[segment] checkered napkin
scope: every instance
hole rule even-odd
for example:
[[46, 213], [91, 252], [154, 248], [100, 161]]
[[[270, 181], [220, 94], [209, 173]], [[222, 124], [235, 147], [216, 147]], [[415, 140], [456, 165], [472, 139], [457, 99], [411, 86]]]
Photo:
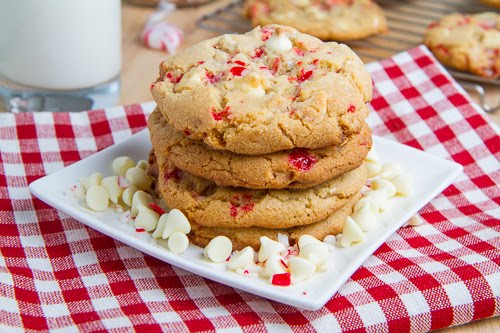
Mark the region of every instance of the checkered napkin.
[[78, 113], [0, 114], [0, 329], [10, 332], [27, 330], [82, 331], [176, 331], [297, 331], [422, 332], [494, 316], [500, 314], [500, 239], [499, 234], [500, 192], [497, 186], [500, 178], [499, 137], [484, 115], [457, 84], [443, 70], [424, 47], [420, 47], [368, 66], [375, 83], [375, 94], [371, 104], [374, 110], [369, 120], [375, 133], [461, 164], [466, 168], [464, 174], [422, 210], [421, 215], [426, 223], [418, 227], [401, 229], [376, 251], [329, 302], [319, 311], [303, 311], [219, 284], [173, 267], [82, 225], [31, 196], [28, 183], [128, 137], [146, 126], [146, 117], [153, 105], [137, 105]]

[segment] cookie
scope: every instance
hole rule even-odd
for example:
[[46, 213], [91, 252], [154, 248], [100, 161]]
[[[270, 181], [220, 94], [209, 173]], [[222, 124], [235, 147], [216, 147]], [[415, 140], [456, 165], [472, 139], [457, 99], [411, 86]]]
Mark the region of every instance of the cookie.
[[193, 140], [201, 140], [214, 149], [228, 150], [238, 154], [259, 155], [299, 147], [312, 149], [342, 144], [349, 135], [360, 131], [368, 114], [366, 103], [372, 98], [372, 79], [358, 56], [346, 45], [334, 43], [325, 43], [314, 37], [300, 33], [293, 28], [272, 25], [252, 30], [244, 35], [224, 35], [197, 44], [163, 62], [160, 66], [160, 76], [151, 88], [152, 94], [167, 122]]
[[278, 229], [310, 224], [323, 220], [341, 207], [356, 193], [360, 190], [367, 180], [367, 173], [364, 165], [356, 169], [315, 187], [303, 190], [284, 189], [278, 190], [253, 190], [244, 188], [222, 187], [216, 186], [214, 182], [195, 176], [172, 166], [166, 157], [158, 155], [156, 159], [158, 165], [157, 188], [165, 202], [171, 208], [176, 208], [182, 211], [191, 222], [210, 227], [231, 227], [235, 228], [258, 227]]
[[492, 12], [471, 15], [453, 14], [442, 17], [440, 21], [431, 24], [425, 34], [425, 44], [444, 65], [485, 77], [495, 79], [500, 76], [500, 15]]
[[386, 18], [383, 11], [374, 1], [366, 0], [246, 0], [244, 10], [254, 26], [276, 23], [291, 26], [298, 29], [302, 32], [310, 34], [324, 40], [333, 40], [342, 41], [359, 39], [383, 32], [387, 30]]
[[285, 229], [270, 229], [254, 227], [244, 228], [234, 228], [204, 227], [191, 222], [191, 231], [188, 236], [191, 242], [201, 247], [205, 247], [209, 242], [213, 238], [220, 235], [228, 237], [232, 242], [233, 250], [240, 250], [246, 246], [250, 246], [257, 250], [260, 248], [260, 237], [265, 236], [278, 241], [278, 234], [288, 235], [291, 245], [295, 244], [302, 235], [310, 235], [322, 241], [328, 235], [335, 235], [341, 233], [346, 217], [350, 215], [354, 206], [362, 195], [356, 192], [347, 203], [331, 215], [319, 222], [307, 225]]
[[486, 5], [488, 5], [494, 7], [500, 8], [500, 0], [480, 0], [480, 2]]
[[200, 177], [212, 180], [219, 186], [226, 186], [243, 187], [255, 189], [305, 188], [317, 185], [360, 166], [371, 147], [371, 131], [366, 123], [362, 128], [361, 132], [351, 135], [343, 145], [317, 149], [313, 150], [299, 149], [278, 152], [264, 155], [247, 155], [237, 154], [227, 151], [211, 149], [200, 141], [191, 140], [168, 124], [157, 108], [149, 117], [148, 125], [154, 150], [157, 154], [167, 156], [174, 166]]

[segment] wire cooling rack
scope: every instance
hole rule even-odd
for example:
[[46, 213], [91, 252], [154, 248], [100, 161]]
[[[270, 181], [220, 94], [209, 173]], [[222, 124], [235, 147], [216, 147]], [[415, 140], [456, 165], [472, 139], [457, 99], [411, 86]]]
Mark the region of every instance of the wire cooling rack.
[[[476, 0], [380, 0], [376, 2], [385, 10], [388, 21], [389, 32], [361, 40], [346, 42], [366, 62], [383, 59], [391, 56], [396, 53], [412, 48], [422, 43], [424, 33], [428, 25], [442, 16], [453, 12], [468, 13], [475, 13], [487, 11], [494, 11], [495, 9], [482, 5]], [[244, 33], [252, 28], [250, 22], [242, 15], [243, 1], [237, 0], [222, 8], [201, 17], [197, 22], [198, 27], [220, 33]], [[491, 107], [485, 101], [485, 89], [486, 85], [500, 86], [500, 80], [487, 79], [463, 72], [450, 69], [450, 73], [458, 80], [465, 81], [463, 85], [465, 89], [478, 92], [483, 109], [490, 112], [498, 110], [500, 106]]]

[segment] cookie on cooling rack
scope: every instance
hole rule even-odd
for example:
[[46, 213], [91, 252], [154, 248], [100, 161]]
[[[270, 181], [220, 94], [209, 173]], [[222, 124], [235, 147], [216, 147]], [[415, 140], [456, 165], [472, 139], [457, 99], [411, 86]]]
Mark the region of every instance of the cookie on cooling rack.
[[471, 15], [453, 14], [442, 17], [439, 21], [431, 24], [425, 34], [425, 43], [437, 58], [445, 65], [461, 70], [470, 72], [480, 76], [495, 79], [500, 76], [500, 14], [491, 12]]
[[480, 0], [480, 2], [486, 5], [492, 6], [495, 7], [500, 8], [500, 0]]
[[276, 23], [294, 27], [304, 32], [325, 40], [332, 40], [343, 41], [359, 39], [383, 32], [387, 30], [386, 18], [382, 9], [374, 2], [370, 0], [246, 0], [244, 10], [254, 26]]
[[209, 147], [250, 155], [265, 154], [299, 147], [312, 149], [340, 145], [351, 135], [360, 131], [368, 114], [366, 103], [372, 98], [372, 79], [358, 56], [345, 44], [327, 43], [289, 27], [270, 25], [257, 28], [245, 34], [220, 36], [197, 44], [163, 62], [160, 67], [160, 76], [152, 86], [152, 94], [167, 122], [193, 140], [203, 140]]

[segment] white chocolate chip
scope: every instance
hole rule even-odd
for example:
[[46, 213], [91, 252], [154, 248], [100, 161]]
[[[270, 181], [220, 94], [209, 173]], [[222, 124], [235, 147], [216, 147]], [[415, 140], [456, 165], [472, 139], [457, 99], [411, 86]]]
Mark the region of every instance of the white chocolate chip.
[[390, 180], [394, 185], [397, 193], [403, 196], [408, 196], [412, 195], [413, 191], [413, 180], [411, 176], [409, 174], [405, 173], [400, 173], [402, 174], [398, 175]]
[[247, 246], [240, 251], [234, 252], [231, 256], [228, 263], [228, 268], [235, 271], [238, 269], [245, 269], [251, 267], [255, 265], [254, 259], [255, 255], [255, 252], [253, 248], [249, 246]]
[[278, 242], [282, 243], [285, 247], [286, 247], [290, 246], [289, 239], [287, 234], [278, 233], [277, 238], [278, 238]]
[[131, 167], [133, 168], [129, 168], [126, 172], [125, 177], [130, 183], [130, 184], [135, 186], [140, 190], [148, 190], [152, 183], [152, 179], [148, 176], [144, 170], [138, 167]]
[[355, 212], [362, 208], [364, 205], [368, 205], [373, 213], [377, 215], [380, 211], [379, 207], [376, 204], [372, 199], [372, 197], [368, 196], [364, 196], [356, 203], [353, 209], [354, 213]]
[[401, 173], [401, 168], [399, 164], [395, 163], [386, 163], [381, 167], [380, 177], [389, 180], [395, 177]]
[[375, 177], [380, 174], [381, 170], [381, 166], [372, 162], [368, 162], [365, 162], [366, 170], [367, 168], [368, 177], [369, 179]]
[[319, 242], [312, 242], [307, 244], [302, 248], [300, 249], [299, 256], [308, 260], [315, 265], [318, 270], [324, 267], [328, 259], [329, 255], [329, 250], [326, 244]]
[[139, 160], [136, 166], [137, 167], [138, 167], [146, 171], [149, 167], [149, 163], [145, 160]]
[[372, 145], [372, 147], [365, 158], [365, 161], [373, 163], [377, 165], [380, 165], [380, 161], [376, 152], [375, 148]]
[[219, 263], [223, 262], [231, 255], [232, 251], [232, 244], [229, 238], [225, 236], [217, 236], [211, 240], [204, 250], [204, 255], [209, 259], [214, 262]]
[[96, 185], [100, 185], [101, 182], [103, 178], [103, 175], [100, 173], [96, 172], [87, 177], [80, 179], [80, 182], [84, 189], [87, 190], [92, 186]]
[[138, 213], [138, 206], [141, 205], [148, 207], [150, 203], [153, 203], [153, 199], [150, 194], [140, 190], [135, 192], [132, 199], [131, 212], [132, 217], [136, 216]]
[[263, 269], [259, 272], [259, 275], [265, 278], [268, 278], [276, 274], [286, 273], [286, 268], [283, 264], [284, 259], [279, 255], [280, 254], [275, 253], [271, 255], [270, 255], [265, 262]]
[[352, 213], [351, 218], [357, 223], [361, 230], [366, 232], [375, 228], [377, 224], [377, 220], [375, 215], [371, 208], [371, 202], [367, 202], [358, 209], [358, 210]]
[[123, 188], [119, 187], [118, 181], [118, 177], [116, 176], [111, 176], [102, 179], [101, 184], [102, 187], [105, 188], [109, 195], [109, 199], [114, 203], [118, 203], [118, 201], [123, 192]]
[[162, 215], [161, 219], [165, 219], [165, 226], [161, 237], [165, 239], [175, 232], [179, 232], [187, 234], [191, 231], [191, 227], [189, 222], [187, 218], [180, 210], [176, 209], [172, 209], [168, 215]]
[[280, 53], [288, 51], [292, 49], [293, 45], [289, 38], [278, 28], [272, 36], [266, 41], [265, 46], [266, 48]]
[[379, 212], [384, 210], [387, 206], [388, 202], [387, 193], [385, 190], [379, 189], [377, 190], [373, 190], [369, 191], [366, 193], [366, 197], [370, 197], [371, 200], [374, 207], [378, 207], [379, 211]]
[[360, 242], [364, 242], [366, 238], [363, 232], [360, 228], [351, 217], [348, 216], [343, 227], [342, 235], [339, 242], [341, 247], [349, 247], [353, 243]]
[[285, 250], [286, 248], [283, 244], [273, 240], [265, 236], [261, 236], [263, 237], [260, 237], [260, 241], [261, 245], [258, 254], [258, 260], [259, 262], [263, 262], [267, 260], [272, 254], [277, 254]]
[[166, 213], [161, 215], [158, 221], [157, 227], [156, 228], [152, 235], [152, 237], [157, 239], [162, 238], [162, 235], [165, 227], [166, 217], [168, 214], [167, 215]]
[[168, 248], [173, 252], [179, 254], [185, 252], [189, 245], [189, 240], [185, 233], [179, 232], [175, 232], [169, 237], [168, 242]]
[[337, 239], [335, 235], [327, 235], [323, 240], [324, 243], [333, 246], [335, 246], [337, 242]]
[[396, 193], [396, 188], [392, 182], [392, 179], [391, 181], [381, 178], [379, 179], [374, 179], [371, 183], [371, 188], [375, 190], [385, 190], [387, 194], [387, 198], [389, 198], [393, 197]]
[[312, 276], [316, 270], [316, 266], [313, 263], [306, 259], [301, 257], [291, 257], [288, 262], [291, 275], [291, 283], [295, 284], [299, 283], [308, 278]]
[[135, 166], [135, 161], [131, 158], [127, 156], [120, 156], [115, 159], [112, 163], [112, 168], [116, 174], [124, 176], [126, 174], [127, 170]]
[[298, 241], [299, 250], [303, 248], [305, 246], [310, 243], [316, 243], [320, 242], [319, 240], [314, 237], [310, 235], [301, 235]]
[[124, 190], [122, 193], [122, 200], [127, 206], [131, 207], [132, 205], [133, 198], [134, 194], [138, 191], [137, 187], [131, 185], [125, 189]]
[[86, 195], [86, 202], [89, 208], [95, 211], [102, 211], [106, 209], [108, 205], [109, 201], [109, 197], [108, 193], [105, 188], [99, 185], [93, 185], [88, 188]]
[[135, 228], [141, 228], [149, 232], [155, 230], [158, 224], [159, 218], [160, 218], [159, 214], [145, 206], [140, 203], [137, 207], [138, 213], [135, 219]]

